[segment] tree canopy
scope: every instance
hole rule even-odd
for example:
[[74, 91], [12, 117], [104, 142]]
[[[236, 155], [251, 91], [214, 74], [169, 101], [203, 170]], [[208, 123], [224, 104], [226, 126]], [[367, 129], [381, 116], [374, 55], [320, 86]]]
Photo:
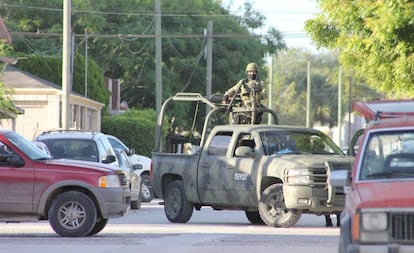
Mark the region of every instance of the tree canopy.
[[347, 71], [362, 76], [366, 79], [369, 86], [387, 94], [391, 97], [397, 98], [404, 97], [412, 97], [414, 93], [414, 2], [407, 0], [351, 1], [329, 0], [318, 0], [322, 14], [306, 22], [305, 28], [314, 42], [320, 47], [340, 50], [340, 62]]
[[[172, 0], [161, 2], [162, 22], [162, 42], [163, 100], [178, 92], [194, 92], [205, 94], [206, 73], [205, 52], [206, 36], [203, 35], [209, 21], [213, 21], [213, 62], [212, 93], [221, 93], [242, 77], [247, 63], [256, 61], [259, 65], [264, 66], [264, 56], [268, 53], [278, 52], [286, 47], [279, 31], [275, 28], [270, 28], [266, 34], [254, 34], [255, 29], [263, 27], [265, 17], [255, 10], [249, 2], [245, 4], [243, 16], [233, 15], [216, 0]], [[130, 108], [155, 108], [155, 37], [154, 0], [100, 0], [92, 1], [72, 0], [72, 28], [75, 38], [75, 53], [82, 54], [87, 40], [88, 44], [88, 54], [103, 70], [105, 76], [122, 80], [121, 99], [127, 101]], [[46, 57], [54, 57], [61, 54], [62, 12], [62, 0], [57, 0], [3, 0], [0, 6], [0, 12], [13, 35], [15, 51], [29, 55], [40, 55]], [[184, 117], [189, 115], [185, 110], [180, 112]]]

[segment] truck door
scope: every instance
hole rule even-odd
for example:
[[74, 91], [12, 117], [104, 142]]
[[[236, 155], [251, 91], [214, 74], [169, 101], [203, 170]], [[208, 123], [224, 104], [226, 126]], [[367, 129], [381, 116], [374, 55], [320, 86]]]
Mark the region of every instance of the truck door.
[[[254, 196], [254, 187], [251, 178], [251, 171], [253, 159], [247, 158], [235, 157], [232, 142], [233, 138], [235, 141], [237, 137], [232, 138], [233, 132], [218, 132], [211, 140], [203, 151], [200, 158], [198, 179], [199, 187], [199, 194], [201, 202], [206, 204], [229, 205], [247, 206], [246, 202], [252, 201], [250, 195]], [[245, 159], [250, 160], [244, 163], [241, 161]]]
[[5, 213], [9, 212], [32, 213], [33, 191], [34, 170], [26, 165], [26, 166], [17, 167], [11, 164], [7, 161], [7, 157], [18, 155], [9, 147], [0, 141], [0, 213]]

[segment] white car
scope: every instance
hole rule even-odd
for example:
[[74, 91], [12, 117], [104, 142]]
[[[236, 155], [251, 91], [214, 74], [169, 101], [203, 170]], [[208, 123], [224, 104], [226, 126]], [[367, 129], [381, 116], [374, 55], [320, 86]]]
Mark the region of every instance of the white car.
[[105, 135], [111, 144], [113, 148], [124, 150], [128, 155], [130, 159], [133, 164], [138, 164], [140, 169], [134, 171], [140, 176], [143, 183], [141, 190], [142, 192], [142, 202], [149, 202], [153, 199], [153, 195], [150, 177], [150, 172], [152, 161], [152, 159], [148, 157], [136, 154], [134, 149], [131, 149], [123, 143], [123, 142], [113, 135], [105, 134]]

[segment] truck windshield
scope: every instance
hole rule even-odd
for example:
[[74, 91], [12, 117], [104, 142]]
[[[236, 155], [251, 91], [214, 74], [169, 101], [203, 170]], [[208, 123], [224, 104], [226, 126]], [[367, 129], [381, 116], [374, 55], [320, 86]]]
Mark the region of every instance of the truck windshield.
[[303, 153], [318, 154], [332, 154], [343, 155], [343, 153], [339, 147], [330, 139], [330, 137], [322, 133], [314, 132], [301, 131], [289, 130], [280, 130], [278, 131], [266, 131], [260, 133], [261, 138], [265, 155], [282, 154], [299, 154]]
[[12, 143], [23, 152], [31, 159], [34, 160], [38, 160], [49, 159], [50, 157], [33, 143], [22, 136], [15, 132], [9, 132], [4, 135], [11, 143]]
[[359, 180], [370, 180], [404, 178], [414, 178], [414, 131], [394, 131], [379, 132], [373, 133], [367, 138], [367, 143], [361, 155], [362, 159], [359, 174]]

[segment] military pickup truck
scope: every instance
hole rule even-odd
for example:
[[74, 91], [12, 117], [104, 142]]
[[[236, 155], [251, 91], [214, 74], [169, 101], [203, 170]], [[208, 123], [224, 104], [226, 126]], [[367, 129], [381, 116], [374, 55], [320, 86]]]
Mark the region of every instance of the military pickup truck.
[[[164, 200], [164, 208], [167, 219], [171, 222], [182, 223], [189, 221], [194, 209], [199, 210], [204, 206], [209, 206], [216, 210], [243, 210], [248, 220], [254, 224], [265, 224], [275, 227], [289, 227], [295, 225], [302, 213], [310, 213], [318, 215], [337, 214], [341, 212], [344, 206], [344, 194], [342, 189], [333, 187], [326, 182], [331, 170], [341, 168], [351, 169], [353, 157], [345, 156], [339, 147], [324, 133], [314, 129], [302, 127], [271, 125], [220, 125], [209, 127], [208, 121], [213, 113], [220, 110], [220, 106], [216, 105], [200, 95], [184, 95], [178, 94], [164, 103], [157, 123], [157, 143], [152, 155], [153, 166], [152, 171], [152, 183], [155, 194]], [[207, 115], [204, 129], [201, 137], [199, 149], [192, 153], [165, 152], [160, 135], [165, 109], [170, 101], [196, 101], [207, 103], [212, 109]]]

